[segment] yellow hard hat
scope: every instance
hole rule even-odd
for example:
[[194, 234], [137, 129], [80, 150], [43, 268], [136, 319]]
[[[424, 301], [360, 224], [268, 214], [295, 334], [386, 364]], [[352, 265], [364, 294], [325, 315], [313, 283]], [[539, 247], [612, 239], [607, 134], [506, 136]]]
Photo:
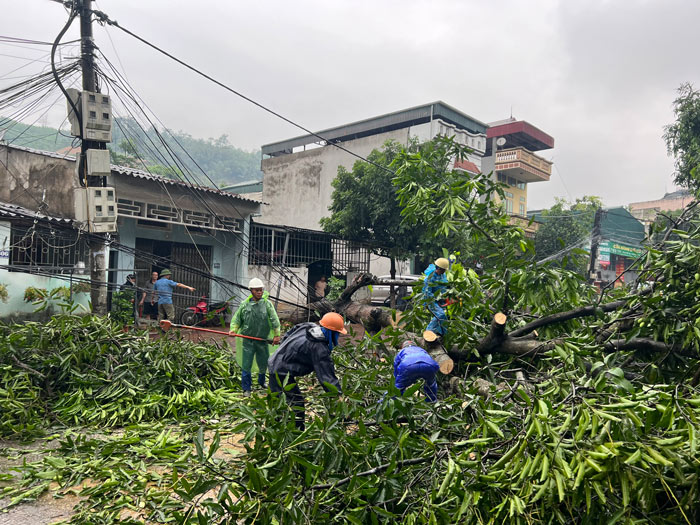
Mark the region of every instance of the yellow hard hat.
[[445, 258], [441, 257], [441, 258], [436, 259], [434, 263], [437, 267], [447, 270], [449, 269], [449, 262], [447, 258]]

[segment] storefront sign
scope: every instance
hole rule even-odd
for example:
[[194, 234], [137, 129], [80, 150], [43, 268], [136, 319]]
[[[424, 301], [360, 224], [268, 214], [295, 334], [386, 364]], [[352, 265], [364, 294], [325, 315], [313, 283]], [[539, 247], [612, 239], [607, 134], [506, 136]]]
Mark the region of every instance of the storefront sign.
[[607, 241], [599, 244], [599, 250], [601, 254], [612, 254], [634, 258], [639, 257], [643, 253], [643, 249], [640, 247], [636, 247], [611, 241]]

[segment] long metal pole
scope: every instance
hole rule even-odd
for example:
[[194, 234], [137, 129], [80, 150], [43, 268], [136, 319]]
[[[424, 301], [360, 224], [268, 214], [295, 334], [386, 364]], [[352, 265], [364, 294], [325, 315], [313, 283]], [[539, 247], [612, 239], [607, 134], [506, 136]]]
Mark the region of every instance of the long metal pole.
[[[281, 265], [285, 268], [289, 241], [290, 233], [286, 232], [285, 240], [282, 259]], [[284, 279], [284, 275], [280, 274], [278, 282], [277, 291], [277, 295], [275, 299], [275, 310], [278, 307], [281, 290], [282, 279]]]

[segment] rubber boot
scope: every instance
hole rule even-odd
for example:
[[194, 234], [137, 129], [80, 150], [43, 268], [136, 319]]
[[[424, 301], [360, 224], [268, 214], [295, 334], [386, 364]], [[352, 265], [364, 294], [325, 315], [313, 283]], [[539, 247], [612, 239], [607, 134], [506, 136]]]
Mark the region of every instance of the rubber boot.
[[246, 392], [250, 392], [252, 388], [252, 376], [251, 372], [247, 371], [242, 371], [242, 379], [241, 383], [243, 391]]

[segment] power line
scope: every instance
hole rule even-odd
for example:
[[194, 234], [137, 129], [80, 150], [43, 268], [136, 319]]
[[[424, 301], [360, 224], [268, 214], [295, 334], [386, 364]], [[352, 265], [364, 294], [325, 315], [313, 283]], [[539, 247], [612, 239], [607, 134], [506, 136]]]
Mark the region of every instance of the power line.
[[105, 13], [95, 10], [94, 13], [98, 22], [104, 24], [112, 25], [183, 66], [217, 85], [265, 111], [330, 145], [331, 145], [361, 160], [390, 173], [396, 175], [394, 171], [386, 167], [374, 162], [315, 132], [292, 120], [236, 90], [214, 78], [145, 39], [139, 36], [122, 26], [116, 21], [111, 20]]
[[[123, 79], [114, 66], [101, 51], [102, 57], [106, 60], [110, 68], [125, 86], [120, 85], [102, 72], [100, 72], [107, 84], [111, 83], [117, 90], [121, 90], [132, 102], [139, 111], [146, 119], [170, 158], [171, 158], [191, 186], [192, 182], [187, 176], [187, 172], [193, 176], [186, 164], [167, 142], [136, 99], [137, 95]], [[135, 116], [129, 109], [128, 105], [116, 90], [115, 95], [122, 102], [134, 121], [141, 130], [145, 138], [150, 142], [154, 149], [145, 144], [146, 149], [150, 150], [152, 156], [159, 158], [163, 164], [168, 165], [168, 161], [151, 139], [148, 133], [140, 124]], [[306, 294], [313, 288], [303, 281], [299, 277], [284, 266], [277, 267], [272, 260], [269, 265], [274, 271], [289, 279], [298, 281], [307, 289]], [[216, 183], [208, 176], [204, 170], [177, 139], [168, 131], [170, 136], [214, 186], [216, 189]], [[188, 187], [193, 194], [212, 215], [218, 218], [218, 214], [210, 207], [208, 202], [197, 192]], [[241, 239], [242, 243], [246, 249], [250, 250], [250, 240]], [[146, 171], [150, 172], [144, 160], [139, 158]], [[128, 138], [128, 134], [117, 122], [124, 135]], [[177, 175], [178, 171], [170, 166], [171, 170]], [[144, 145], [143, 140], [137, 139], [140, 144]], [[240, 216], [244, 215], [236, 208]], [[292, 285], [300, 291], [298, 285]], [[151, 111], [144, 102], [145, 107]], [[163, 124], [159, 119], [160, 124]]]
[[[108, 245], [117, 251], [130, 254], [135, 258], [142, 259], [163, 266], [168, 265], [202, 277], [221, 285], [227, 285], [236, 289], [248, 291], [248, 287], [220, 276], [213, 275], [198, 268], [174, 261], [164, 257], [157, 256], [149, 252], [141, 250], [122, 244], [117, 241], [111, 240]], [[27, 219], [33, 220], [34, 224], [29, 231], [33, 231], [38, 239], [46, 242], [40, 232], [36, 231], [36, 223], [41, 220], [47, 221], [47, 217], [38, 217], [36, 213], [26, 213], [21, 210], [13, 210], [14, 214]], [[49, 223], [50, 227], [56, 230], [69, 230], [75, 233], [76, 229], [72, 224], [54, 223]], [[299, 308], [308, 308], [307, 305], [296, 303], [279, 298], [280, 302]], [[78, 235], [82, 234], [83, 238], [88, 241], [96, 236], [88, 232], [83, 231]], [[26, 267], [26, 273], [37, 273], [36, 269], [42, 266]], [[21, 271], [25, 271], [22, 266], [13, 265], [12, 268]], [[47, 275], [55, 276], [55, 273], [47, 272]], [[64, 271], [70, 271], [70, 268], [64, 268]], [[97, 240], [103, 240], [101, 237]]]

